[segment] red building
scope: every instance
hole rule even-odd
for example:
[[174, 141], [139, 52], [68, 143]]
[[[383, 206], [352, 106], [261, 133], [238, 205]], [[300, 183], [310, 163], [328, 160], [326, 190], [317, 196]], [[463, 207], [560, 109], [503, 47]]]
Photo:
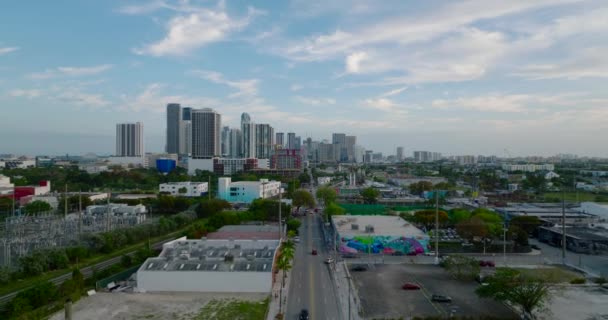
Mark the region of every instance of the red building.
[[302, 157], [299, 150], [295, 149], [277, 149], [271, 158], [271, 162], [270, 169], [302, 169]]

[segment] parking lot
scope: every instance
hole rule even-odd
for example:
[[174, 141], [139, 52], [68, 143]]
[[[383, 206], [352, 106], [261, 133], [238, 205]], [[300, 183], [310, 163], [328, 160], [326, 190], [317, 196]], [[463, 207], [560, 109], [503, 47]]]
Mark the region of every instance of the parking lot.
[[[429, 265], [376, 265], [365, 271], [351, 272], [361, 302], [365, 319], [434, 316], [472, 316], [476, 318], [486, 316], [508, 319], [517, 319], [516, 315], [503, 305], [492, 300], [478, 298], [474, 292], [477, 286], [476, 282], [470, 282], [454, 280], [440, 267]], [[438, 303], [430, 301], [432, 294], [446, 295], [452, 297], [452, 303]], [[402, 290], [401, 286], [407, 282], [415, 283], [421, 286], [423, 290]]]

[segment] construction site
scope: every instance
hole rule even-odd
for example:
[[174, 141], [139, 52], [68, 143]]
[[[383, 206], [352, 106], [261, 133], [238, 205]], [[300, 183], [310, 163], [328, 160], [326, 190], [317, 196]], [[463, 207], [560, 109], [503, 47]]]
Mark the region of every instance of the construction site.
[[51, 212], [35, 214], [8, 216], [0, 224], [0, 242], [2, 249], [0, 256], [0, 266], [11, 267], [16, 265], [20, 257], [26, 256], [37, 250], [51, 248], [59, 248], [73, 246], [80, 244], [83, 235], [92, 234], [127, 228], [143, 223], [148, 223], [152, 221], [147, 219], [145, 206], [129, 206], [122, 204], [109, 204], [97, 206], [90, 206], [81, 213], [73, 213], [62, 215]]

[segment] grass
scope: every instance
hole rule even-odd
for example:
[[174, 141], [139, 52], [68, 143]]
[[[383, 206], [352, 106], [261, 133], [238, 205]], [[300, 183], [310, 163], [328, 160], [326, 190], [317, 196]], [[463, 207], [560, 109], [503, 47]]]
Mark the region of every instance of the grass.
[[212, 300], [201, 309], [199, 314], [193, 319], [198, 320], [261, 320], [265, 319], [267, 309], [269, 303], [269, 299], [265, 299], [261, 301], [247, 301], [232, 299], [224, 299], [222, 300]]
[[[578, 194], [578, 201], [595, 201], [597, 195], [589, 192], [580, 191]], [[562, 196], [562, 192], [549, 192], [542, 195], [545, 200], [552, 199], [557, 199], [561, 202]], [[565, 200], [569, 202], [573, 202], [577, 201], [577, 192], [565, 192], [564, 195]]]
[[581, 278], [581, 275], [572, 271], [571, 271], [556, 267], [548, 267], [546, 268], [531, 269], [523, 268], [513, 268], [520, 272], [522, 276], [531, 278], [532, 279], [543, 279], [551, 283], [568, 283], [575, 279]]
[[[68, 268], [59, 270], [50, 271], [35, 277], [14, 281], [6, 285], [0, 286], [0, 296], [2, 296], [15, 291], [27, 288], [41, 282], [47, 281], [59, 276], [69, 273], [71, 273], [72, 268], [76, 267], [76, 265], [70, 265]], [[82, 268], [90, 266], [112, 258], [124, 255], [124, 254], [135, 251], [149, 242], [146, 240], [121, 249], [112, 253], [102, 255], [98, 255], [79, 262], [78, 267], [82, 269]], [[187, 227], [184, 228], [166, 235], [149, 239], [151, 244], [170, 238], [183, 232]]]

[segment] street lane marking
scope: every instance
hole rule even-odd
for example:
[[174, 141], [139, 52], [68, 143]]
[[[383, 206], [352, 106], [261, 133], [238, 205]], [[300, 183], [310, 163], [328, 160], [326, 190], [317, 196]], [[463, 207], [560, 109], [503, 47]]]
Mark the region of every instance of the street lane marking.
[[421, 291], [423, 295], [429, 302], [440, 315], [447, 315], [447, 313], [443, 308], [436, 305], [429, 296], [430, 295], [426, 290], [424, 286], [419, 282], [417, 281], [413, 281], [416, 283], [421, 287]]

